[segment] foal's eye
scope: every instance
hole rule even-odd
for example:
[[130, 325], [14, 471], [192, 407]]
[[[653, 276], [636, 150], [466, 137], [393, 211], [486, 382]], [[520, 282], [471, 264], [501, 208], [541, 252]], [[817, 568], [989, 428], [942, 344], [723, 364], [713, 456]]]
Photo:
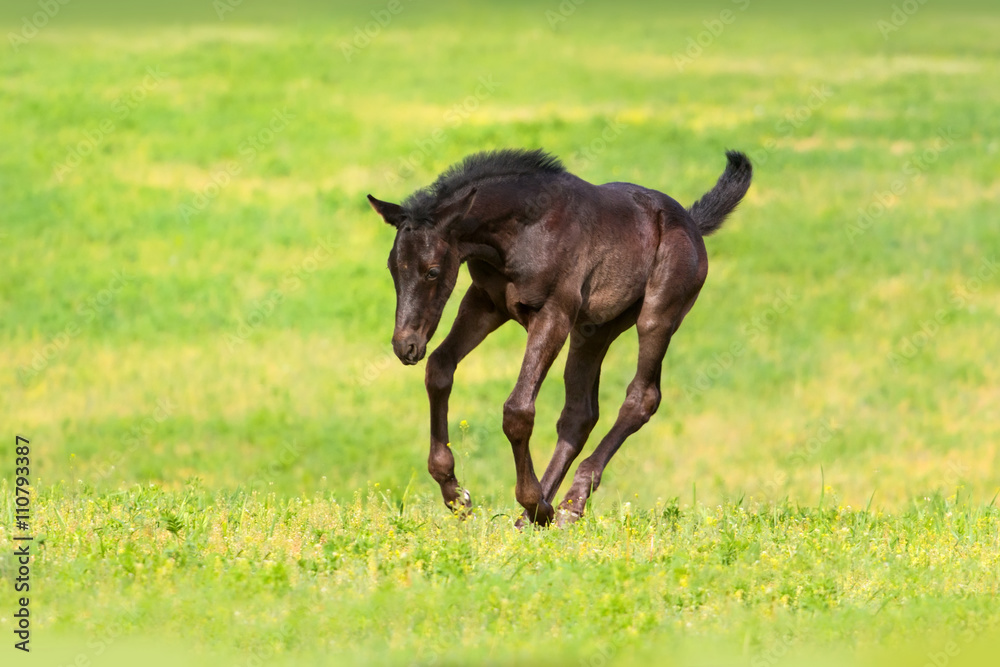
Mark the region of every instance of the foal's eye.
[[440, 269], [437, 267], [431, 267], [426, 274], [426, 279], [430, 281], [434, 280], [438, 278], [440, 274]]

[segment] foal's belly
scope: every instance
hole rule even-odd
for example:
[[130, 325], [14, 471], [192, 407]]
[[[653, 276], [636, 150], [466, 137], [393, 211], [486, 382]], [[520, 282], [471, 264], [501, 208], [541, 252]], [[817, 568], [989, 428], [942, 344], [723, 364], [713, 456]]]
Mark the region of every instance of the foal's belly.
[[643, 297], [656, 253], [656, 234], [637, 225], [633, 230], [623, 231], [614, 244], [605, 247], [595, 254], [597, 260], [591, 269], [582, 286], [581, 293], [582, 298], [580, 320], [600, 324], [614, 319]]
[[592, 297], [583, 304], [577, 321], [581, 323], [603, 324], [615, 319], [636, 302], [643, 298], [644, 284], [638, 290], [608, 290]]
[[591, 282], [589, 289], [585, 288], [578, 321], [600, 324], [613, 320], [644, 296], [646, 284], [646, 273], [638, 271], [620, 271], [612, 275], [601, 275]]

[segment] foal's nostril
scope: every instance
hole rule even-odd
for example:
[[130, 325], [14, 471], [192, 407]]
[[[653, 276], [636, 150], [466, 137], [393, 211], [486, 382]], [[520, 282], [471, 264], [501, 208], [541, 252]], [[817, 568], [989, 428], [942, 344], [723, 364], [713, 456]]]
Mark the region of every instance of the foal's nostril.
[[415, 358], [416, 354], [416, 344], [410, 343], [407, 347], [405, 356], [409, 359]]

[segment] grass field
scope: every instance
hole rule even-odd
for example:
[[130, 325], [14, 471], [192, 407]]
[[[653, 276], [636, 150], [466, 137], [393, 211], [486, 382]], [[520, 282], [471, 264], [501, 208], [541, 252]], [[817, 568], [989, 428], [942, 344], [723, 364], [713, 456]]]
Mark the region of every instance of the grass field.
[[[36, 24], [37, 3], [13, 3], [0, 10], [0, 248], [0, 412], [6, 433], [0, 536], [13, 545], [15, 434], [31, 440], [32, 532], [39, 542], [32, 568], [32, 660], [44, 664], [107, 664], [142, 654], [217, 664], [645, 664], [654, 656], [681, 664], [987, 664], [1000, 615], [1000, 367], [994, 361], [1000, 345], [1000, 12], [989, 4], [887, 3], [808, 9], [740, 0], [677, 10], [639, 3], [399, 3], [290, 4], [282, 17], [261, 3], [186, 3], [171, 15], [145, 16], [133, 6], [95, 15], [71, 2]], [[385, 263], [393, 232], [370, 210], [365, 193], [396, 202], [469, 152], [506, 146], [544, 147], [592, 183], [622, 179], [661, 189], [688, 206], [716, 181], [728, 147], [746, 151], [755, 162], [755, 183], [737, 214], [709, 242], [710, 278], [666, 356], [661, 410], [612, 461], [588, 518], [568, 530], [514, 531], [513, 459], [500, 427], [501, 407], [518, 373], [525, 336], [514, 324], [500, 329], [459, 368], [450, 409], [458, 472], [478, 508], [467, 522], [448, 516], [426, 471], [427, 419], [422, 369], [403, 368], [391, 353], [394, 292]], [[597, 438], [610, 427], [635, 367], [635, 334], [622, 336], [604, 364]], [[539, 469], [551, 455], [562, 398], [561, 360], [540, 394], [532, 454]], [[12, 643], [15, 560], [6, 546], [0, 559], [0, 631]], [[890, 663], [882, 647], [905, 648]]]

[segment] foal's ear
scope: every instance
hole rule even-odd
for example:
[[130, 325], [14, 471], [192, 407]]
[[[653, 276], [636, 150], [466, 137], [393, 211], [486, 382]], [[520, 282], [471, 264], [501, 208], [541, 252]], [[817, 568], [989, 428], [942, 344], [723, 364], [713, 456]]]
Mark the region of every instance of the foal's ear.
[[386, 223], [398, 228], [402, 221], [404, 216], [402, 207], [396, 204], [379, 200], [369, 194], [367, 197], [374, 210], [383, 218]]
[[448, 219], [446, 225], [449, 229], [453, 230], [466, 219], [475, 201], [477, 192], [477, 188], [471, 188], [468, 194], [461, 199], [453, 203], [448, 205], [437, 211], [437, 215]]
[[477, 188], [473, 187], [467, 195], [460, 201], [456, 203], [456, 209], [461, 212], [461, 217], [466, 217], [471, 209], [476, 197], [477, 192]]

